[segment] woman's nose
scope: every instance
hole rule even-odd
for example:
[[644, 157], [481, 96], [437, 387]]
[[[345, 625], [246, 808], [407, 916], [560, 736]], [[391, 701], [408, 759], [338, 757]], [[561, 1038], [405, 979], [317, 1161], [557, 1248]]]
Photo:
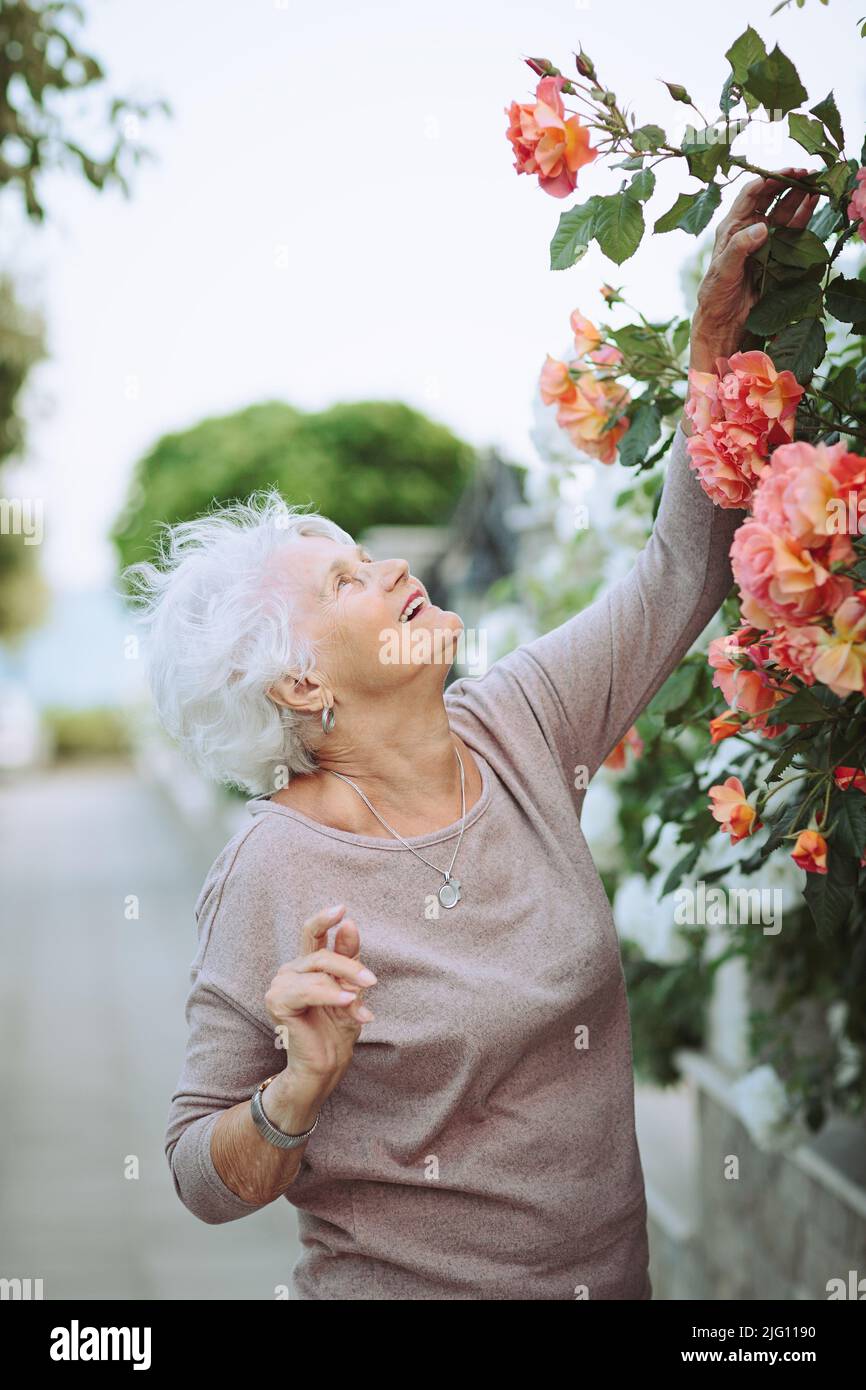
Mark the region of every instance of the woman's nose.
[[387, 587], [392, 589], [408, 576], [410, 572], [409, 566], [407, 561], [403, 559], [393, 559], [385, 562], [385, 573]]

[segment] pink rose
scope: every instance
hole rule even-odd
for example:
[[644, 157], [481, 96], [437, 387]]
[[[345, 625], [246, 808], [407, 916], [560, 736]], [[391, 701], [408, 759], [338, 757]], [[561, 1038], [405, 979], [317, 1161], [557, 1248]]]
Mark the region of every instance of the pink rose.
[[538, 81], [535, 104], [512, 103], [505, 110], [510, 119], [507, 135], [515, 154], [514, 166], [518, 173], [537, 174], [540, 186], [554, 197], [566, 197], [574, 190], [577, 180], [577, 171], [596, 157], [598, 150], [589, 146], [589, 130], [581, 125], [577, 114], [566, 118], [560, 90], [565, 80], [562, 76], [547, 76]]
[[570, 324], [574, 337], [575, 352], [579, 356], [583, 356], [592, 350], [597, 350], [601, 342], [601, 336], [597, 327], [577, 310], [574, 310], [570, 316]]
[[[846, 468], [846, 461], [857, 457], [846, 453], [845, 444], [814, 446], [804, 442], [784, 444], [776, 449], [762, 476], [754, 496], [752, 511], [755, 519], [812, 549], [825, 546], [832, 536], [844, 534], [836, 524], [838, 514], [847, 512], [847, 499], [839, 496], [839, 484], [833, 470], [834, 463]], [[850, 543], [839, 542], [834, 557], [852, 563], [855, 557]], [[847, 530], [847, 514], [844, 518]]]
[[851, 195], [848, 205], [848, 215], [852, 222], [860, 221], [858, 234], [862, 240], [866, 241], [866, 167], [862, 167], [857, 170], [856, 177], [856, 185]]
[[799, 679], [809, 686], [815, 684], [815, 678], [812, 672], [812, 663], [815, 657], [818, 637], [823, 630], [819, 627], [810, 625], [795, 627], [782, 624], [773, 630], [768, 639], [770, 654], [778, 667]]
[[770, 421], [778, 421], [790, 440], [793, 436], [793, 419], [804, 389], [789, 370], [778, 372], [769, 356], [761, 351], [736, 352], [727, 361], [727, 369], [722, 377], [721, 395], [726, 399], [726, 418], [737, 418], [743, 423], [752, 422], [756, 415]]
[[833, 612], [854, 589], [851, 580], [832, 575], [808, 549], [773, 531], [764, 523], [750, 519], [740, 527], [733, 538], [730, 555], [735, 580], [742, 594], [741, 609], [747, 622], [764, 629], [773, 627], [778, 620], [796, 625], [809, 623], [816, 617]]
[[542, 369], [539, 386], [542, 399], [545, 404], [549, 405], [562, 399], [574, 397], [574, 383], [569, 373], [568, 365], [554, 358], [547, 354], [545, 363]]
[[859, 594], [853, 594], [842, 602], [833, 615], [833, 632], [829, 633], [820, 628], [816, 644], [816, 652], [811, 668], [814, 677], [842, 698], [855, 691], [862, 693], [866, 684], [866, 603]]
[[630, 426], [630, 422], [623, 412], [630, 399], [628, 392], [613, 380], [599, 378], [586, 371], [574, 383], [574, 394], [562, 399], [557, 412], [557, 421], [566, 431], [577, 448], [609, 465], [615, 461], [619, 441]]
[[597, 365], [608, 366], [612, 366], [621, 364], [623, 360], [623, 354], [618, 348], [611, 344], [606, 344], [596, 350], [592, 351], [588, 354], [590, 360]]
[[760, 434], [746, 427], [714, 422], [702, 433], [695, 433], [688, 438], [686, 446], [692, 468], [697, 474], [703, 489], [718, 506], [728, 509], [744, 509], [748, 506], [756, 483], [767, 461]]
[[691, 370], [685, 413], [695, 427], [687, 445], [691, 464], [705, 491], [720, 507], [746, 509], [773, 449], [792, 440], [795, 412], [803, 390], [790, 371], [777, 372], [771, 359], [762, 352], [743, 352], [716, 359], [716, 374]]

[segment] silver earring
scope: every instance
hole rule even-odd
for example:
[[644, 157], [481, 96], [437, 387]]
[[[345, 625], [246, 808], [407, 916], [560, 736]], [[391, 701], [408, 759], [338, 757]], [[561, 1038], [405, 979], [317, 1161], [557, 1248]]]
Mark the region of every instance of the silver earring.
[[335, 722], [335, 715], [333, 707], [325, 707], [322, 713], [322, 726], [324, 734], [328, 734], [333, 730]]

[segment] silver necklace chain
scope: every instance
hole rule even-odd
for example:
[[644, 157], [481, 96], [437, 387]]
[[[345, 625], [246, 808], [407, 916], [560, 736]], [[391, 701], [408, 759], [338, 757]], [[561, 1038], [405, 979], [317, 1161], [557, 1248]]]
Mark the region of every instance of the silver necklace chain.
[[461, 898], [461, 885], [459, 880], [450, 876], [460, 847], [465, 826], [465, 777], [463, 763], [456, 745], [454, 750], [460, 767], [461, 783], [461, 826], [456, 847], [447, 872], [441, 869], [423, 856], [389, 825], [377, 811], [364, 793], [351, 779], [331, 769], [325, 769], [352, 787], [359, 794], [376, 817], [402, 844], [427, 865], [443, 875], [444, 881], [438, 892], [439, 902], [446, 907], [453, 907]]

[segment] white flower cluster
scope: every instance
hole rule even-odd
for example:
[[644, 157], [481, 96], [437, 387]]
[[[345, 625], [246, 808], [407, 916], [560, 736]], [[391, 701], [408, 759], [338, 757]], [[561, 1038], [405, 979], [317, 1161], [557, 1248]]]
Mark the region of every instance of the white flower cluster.
[[789, 1152], [809, 1137], [809, 1132], [803, 1121], [794, 1115], [783, 1083], [773, 1067], [765, 1064], [753, 1069], [733, 1084], [732, 1096], [738, 1115], [757, 1147], [766, 1152]]

